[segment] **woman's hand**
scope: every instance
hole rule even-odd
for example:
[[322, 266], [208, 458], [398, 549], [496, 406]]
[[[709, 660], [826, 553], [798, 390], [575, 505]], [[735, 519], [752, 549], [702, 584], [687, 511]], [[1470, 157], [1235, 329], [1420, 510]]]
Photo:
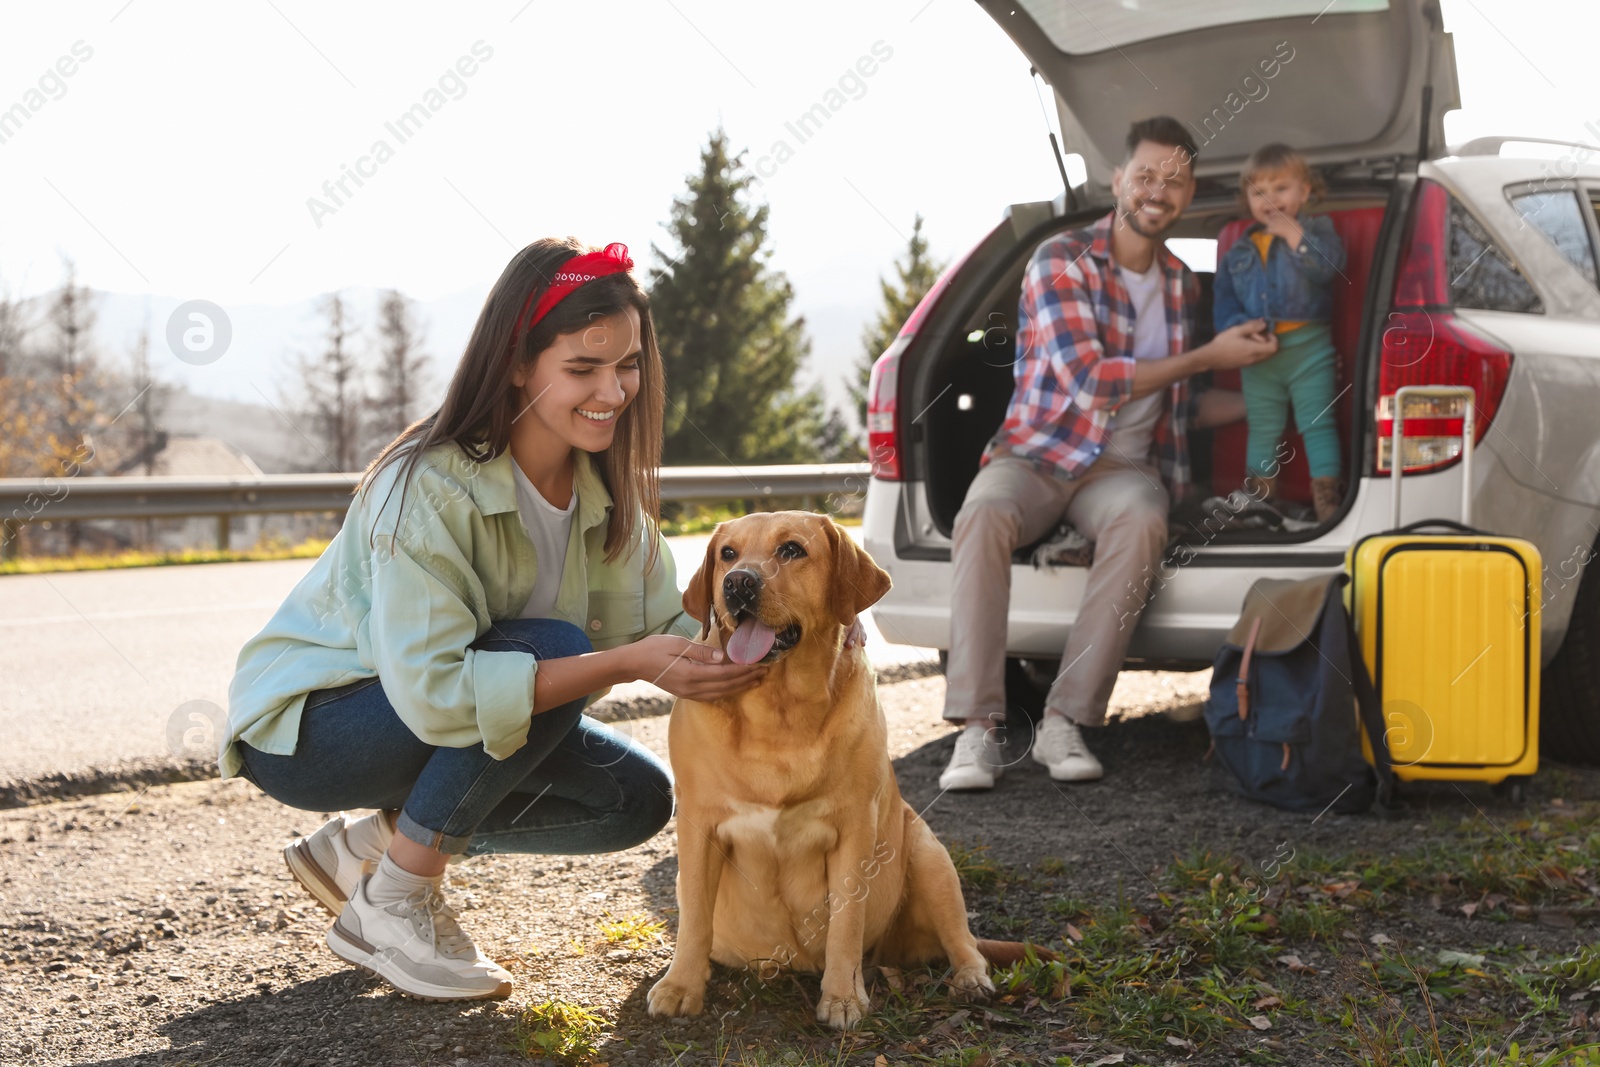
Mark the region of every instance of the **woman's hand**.
[[699, 701], [712, 701], [741, 693], [757, 685], [768, 674], [769, 666], [760, 664], [742, 665], [726, 660], [721, 649], [697, 644], [679, 635], [663, 634], [648, 636], [626, 647], [630, 656], [630, 671], [636, 679], [650, 682], [676, 696]]

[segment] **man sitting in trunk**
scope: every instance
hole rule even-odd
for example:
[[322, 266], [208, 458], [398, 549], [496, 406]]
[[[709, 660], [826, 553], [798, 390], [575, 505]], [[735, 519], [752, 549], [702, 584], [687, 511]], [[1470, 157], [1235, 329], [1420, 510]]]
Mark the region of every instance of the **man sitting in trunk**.
[[[1125, 160], [1112, 174], [1115, 209], [1089, 227], [1052, 236], [1035, 249], [1021, 285], [1014, 392], [1005, 418], [986, 448], [953, 527], [953, 596], [944, 719], [965, 723], [940, 784], [944, 790], [990, 789], [1004, 762], [996, 725], [1005, 718], [1005, 667], [1012, 552], [1067, 518], [1096, 545], [1085, 588], [1031, 752], [1057, 781], [1100, 779], [1104, 769], [1085, 744], [1080, 726], [1100, 727], [1134, 627], [1148, 599], [1167, 539], [1168, 502], [1182, 498], [1189, 482], [1186, 443], [1189, 376], [1205, 371], [1246, 366], [1273, 355], [1278, 344], [1261, 319], [1239, 324], [1192, 348], [1199, 289], [1196, 277], [1166, 248], [1161, 236], [1177, 222], [1193, 196], [1196, 149], [1182, 124], [1167, 116], [1135, 122], [1128, 133]], [[1195, 424], [1229, 422], [1239, 413], [1208, 409], [1203, 393]]]

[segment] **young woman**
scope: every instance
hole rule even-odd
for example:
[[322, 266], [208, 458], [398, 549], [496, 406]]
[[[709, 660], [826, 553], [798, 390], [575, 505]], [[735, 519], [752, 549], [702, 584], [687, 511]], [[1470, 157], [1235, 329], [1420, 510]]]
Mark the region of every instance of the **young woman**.
[[683, 613], [672, 560], [656, 524], [665, 383], [646, 296], [629, 273], [633, 263], [620, 243], [588, 251], [574, 239], [544, 239], [518, 252], [493, 286], [439, 410], [408, 427], [364, 472], [342, 529], [262, 631], [244, 645], [230, 689], [230, 730], [220, 758], [222, 777], [242, 775], [282, 803], [305, 810], [380, 809], [361, 819], [341, 815], [284, 849], [290, 871], [336, 917], [326, 941], [337, 955], [378, 974], [404, 993], [438, 1000], [505, 996], [513, 979], [464, 935], [440, 888], [448, 857], [488, 852], [595, 853], [625, 849], [652, 837], [672, 815], [670, 772], [653, 754], [580, 712], [613, 684], [644, 678], [676, 695], [709, 701], [756, 685], [768, 668], [724, 663], [720, 650], [690, 643], [700, 624]]

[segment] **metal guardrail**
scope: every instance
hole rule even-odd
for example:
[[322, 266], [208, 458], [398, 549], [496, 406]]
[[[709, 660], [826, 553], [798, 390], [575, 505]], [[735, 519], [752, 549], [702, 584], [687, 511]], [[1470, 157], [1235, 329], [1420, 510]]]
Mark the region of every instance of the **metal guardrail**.
[[[16, 529], [29, 522], [112, 519], [216, 517], [219, 547], [226, 548], [231, 517], [266, 513], [347, 512], [360, 473], [189, 477], [181, 476], [85, 476], [38, 479], [0, 479], [0, 554], [14, 551]], [[660, 474], [662, 500], [679, 502], [864, 493], [871, 470], [870, 463], [770, 465], [747, 467], [662, 467]]]

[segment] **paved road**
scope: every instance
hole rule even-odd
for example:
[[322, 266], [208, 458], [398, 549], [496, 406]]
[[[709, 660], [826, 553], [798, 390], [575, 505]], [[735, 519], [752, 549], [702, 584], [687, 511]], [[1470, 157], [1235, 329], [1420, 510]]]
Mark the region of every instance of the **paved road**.
[[[190, 726], [188, 702], [207, 701], [224, 708], [239, 647], [261, 628], [314, 561], [291, 560], [0, 577], [0, 738], [0, 783], [106, 767], [128, 759], [170, 756], [169, 723]], [[933, 651], [888, 644], [869, 622], [869, 650], [878, 665], [932, 658]], [[703, 559], [706, 535], [669, 539], [682, 584]], [[658, 691], [644, 682], [612, 690], [615, 696]]]

